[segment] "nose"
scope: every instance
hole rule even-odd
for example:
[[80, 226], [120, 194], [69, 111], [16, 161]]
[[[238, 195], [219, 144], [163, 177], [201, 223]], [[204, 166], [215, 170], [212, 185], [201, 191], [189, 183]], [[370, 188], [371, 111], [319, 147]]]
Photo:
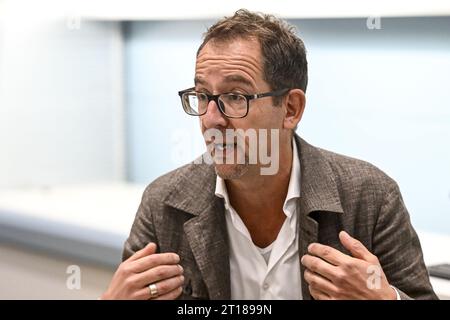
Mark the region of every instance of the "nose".
[[211, 100], [208, 104], [207, 109], [207, 113], [202, 116], [201, 117], [203, 126], [207, 129], [210, 128], [226, 127], [228, 124], [228, 118], [223, 115], [220, 111], [218, 106], [215, 101]]

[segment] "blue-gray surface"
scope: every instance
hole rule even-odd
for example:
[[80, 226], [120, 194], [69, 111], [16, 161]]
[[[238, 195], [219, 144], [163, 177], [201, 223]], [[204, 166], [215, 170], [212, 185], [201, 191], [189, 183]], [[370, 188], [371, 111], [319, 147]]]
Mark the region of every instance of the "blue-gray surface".
[[78, 226], [40, 217], [30, 217], [22, 214], [24, 212], [16, 212], [2, 209], [0, 212], [0, 243], [10, 243], [19, 245], [39, 251], [47, 252], [73, 259], [76, 264], [81, 260], [111, 268], [115, 268], [120, 264], [123, 246], [123, 244], [126, 239], [123, 235], [100, 230], [94, 227], [90, 228], [83, 226]]

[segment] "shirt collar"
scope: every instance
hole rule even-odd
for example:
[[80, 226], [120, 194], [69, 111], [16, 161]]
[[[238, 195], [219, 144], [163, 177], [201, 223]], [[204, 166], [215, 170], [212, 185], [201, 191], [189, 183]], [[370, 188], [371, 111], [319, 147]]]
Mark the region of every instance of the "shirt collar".
[[[292, 154], [292, 165], [287, 195], [283, 206], [283, 210], [285, 214], [289, 217], [291, 217], [293, 210], [290, 210], [291, 205], [295, 205], [295, 202], [289, 201], [300, 197], [300, 175], [301, 177], [300, 163], [297, 145], [295, 140], [293, 137], [292, 142], [293, 151]], [[229, 210], [230, 206], [231, 206], [225, 182], [226, 181], [217, 175], [216, 178], [216, 182], [215, 195], [224, 199], [224, 204], [226, 209]]]
[[224, 204], [226, 209], [228, 210], [230, 206], [230, 203], [228, 193], [226, 187], [225, 180], [218, 175], [217, 174], [216, 181], [215, 195], [219, 197], [224, 199]]

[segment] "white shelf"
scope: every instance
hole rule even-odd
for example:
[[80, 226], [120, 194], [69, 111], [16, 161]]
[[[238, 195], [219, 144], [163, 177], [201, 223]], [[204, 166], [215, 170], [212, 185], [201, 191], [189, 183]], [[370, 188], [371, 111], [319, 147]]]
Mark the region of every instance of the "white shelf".
[[129, 184], [115, 183], [111, 184], [63, 186], [51, 188], [40, 188], [20, 189], [0, 191], [0, 236], [2, 240], [17, 243], [37, 249], [46, 250], [111, 266], [116, 265], [120, 262], [123, 245], [128, 235], [143, 193], [145, 186]]
[[[37, 188], [0, 191], [0, 232], [1, 238], [33, 247], [54, 251], [78, 258], [83, 258], [111, 266], [116, 265], [119, 261], [124, 242], [128, 235], [144, 190], [145, 186], [140, 185], [116, 183], [115, 184], [83, 185], [39, 189]], [[418, 233], [423, 250], [425, 263], [429, 265], [440, 263], [450, 263], [450, 236], [420, 231]], [[431, 281], [436, 293], [443, 299], [450, 299], [450, 281], [432, 277]]]
[[[436, 234], [428, 232], [418, 231], [418, 233], [422, 248], [424, 256], [424, 260], [427, 266], [443, 263], [450, 263], [450, 250], [448, 249], [450, 246], [450, 236], [445, 235], [441, 234]], [[441, 278], [430, 277], [431, 282], [434, 289], [436, 293], [442, 299], [450, 300], [450, 280], [446, 280]]]

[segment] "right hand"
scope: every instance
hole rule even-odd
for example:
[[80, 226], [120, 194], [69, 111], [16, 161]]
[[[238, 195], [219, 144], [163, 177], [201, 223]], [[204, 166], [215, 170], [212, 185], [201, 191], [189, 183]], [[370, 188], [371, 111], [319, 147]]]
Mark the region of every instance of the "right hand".
[[162, 299], [169, 300], [177, 298], [182, 292], [182, 286], [184, 282], [183, 269], [179, 264], [180, 259], [178, 255], [174, 253], [164, 253], [156, 254], [156, 244], [151, 243], [120, 264], [112, 279], [108, 289], [99, 299], [133, 299], [144, 300], [151, 299], [149, 285], [154, 283], [157, 287], [158, 293], [158, 297], [152, 299]]

